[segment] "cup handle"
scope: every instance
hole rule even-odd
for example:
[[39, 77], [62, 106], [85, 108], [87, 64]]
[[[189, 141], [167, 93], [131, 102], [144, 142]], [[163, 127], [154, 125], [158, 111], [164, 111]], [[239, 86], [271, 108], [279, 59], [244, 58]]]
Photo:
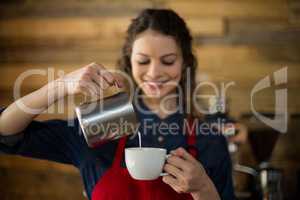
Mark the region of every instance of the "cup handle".
[[170, 174], [165, 172], [163, 173], [161, 173], [160, 176], [165, 176]]
[[[161, 175], [159, 176], [164, 176], [169, 175], [169, 173], [163, 172], [159, 174]], [[172, 154], [167, 154], [165, 158], [166, 159], [170, 157], [171, 155]]]

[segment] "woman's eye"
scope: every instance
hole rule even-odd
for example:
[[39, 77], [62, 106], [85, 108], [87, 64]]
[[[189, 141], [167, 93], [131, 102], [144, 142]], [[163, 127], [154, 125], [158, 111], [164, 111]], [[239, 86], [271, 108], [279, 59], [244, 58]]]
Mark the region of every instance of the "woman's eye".
[[170, 66], [168, 65], [173, 65], [174, 63], [174, 61], [162, 61], [162, 64], [166, 65]]
[[146, 61], [138, 61], [138, 64], [141, 65], [145, 65], [150, 63], [150, 61], [148, 60], [144, 60]]

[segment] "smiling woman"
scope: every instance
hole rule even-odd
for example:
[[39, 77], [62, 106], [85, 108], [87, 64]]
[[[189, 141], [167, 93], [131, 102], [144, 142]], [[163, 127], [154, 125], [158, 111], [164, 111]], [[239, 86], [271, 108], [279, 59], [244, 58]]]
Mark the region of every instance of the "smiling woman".
[[[132, 66], [132, 71], [133, 77], [137, 84], [141, 86], [141, 88], [145, 94], [149, 97], [157, 97], [159, 102], [159, 97], [163, 97], [170, 93], [175, 91], [176, 87], [181, 79], [182, 71], [182, 63], [183, 59], [182, 58], [181, 51], [178, 47], [174, 38], [162, 34], [151, 30], [147, 30], [140, 35], [135, 41], [133, 45], [131, 60]], [[161, 46], [161, 48], [157, 49], [157, 46]]]
[[[137, 18], [133, 19], [127, 30], [127, 35], [122, 50], [122, 55], [118, 62], [119, 66], [127, 72], [134, 79], [145, 95], [144, 101], [148, 101], [149, 107], [151, 104], [166, 103], [166, 101], [161, 101], [162, 97], [166, 96], [171, 93], [181, 92], [179, 98], [184, 101], [179, 101], [181, 107], [186, 113], [195, 114], [192, 103], [190, 102], [195, 86], [195, 72], [197, 65], [197, 60], [192, 51], [192, 38], [188, 28], [184, 20], [174, 12], [170, 10], [162, 13], [152, 9], [148, 9], [141, 13]], [[161, 105], [162, 108], [168, 105]], [[149, 97], [157, 97], [155, 98], [147, 98]]]
[[[136, 113], [141, 124], [148, 119], [152, 120], [155, 133], [150, 133], [143, 126], [139, 127], [144, 146], [164, 148], [171, 154], [164, 165], [164, 170], [169, 174], [152, 181], [141, 181], [133, 179], [125, 168], [123, 159], [125, 147], [138, 147], [138, 139], [125, 137], [117, 140], [105, 143], [94, 149], [88, 147], [83, 136], [78, 134], [78, 120], [75, 120], [75, 127], [68, 126], [68, 121], [62, 120], [50, 120], [40, 122], [33, 120], [39, 113], [27, 113], [18, 106], [19, 101], [29, 108], [41, 111], [67, 95], [82, 94], [97, 98], [101, 98], [101, 93], [115, 84], [121, 88], [125, 85], [123, 79], [117, 74], [107, 70], [104, 66], [94, 63], [70, 73], [25, 96], [12, 104], [3, 111], [0, 118], [0, 134], [6, 138], [11, 137], [19, 133], [23, 136], [13, 144], [0, 143], [0, 150], [7, 153], [49, 160], [74, 165], [80, 170], [88, 197], [93, 200], [120, 199], [146, 200], [167, 199], [177, 200], [186, 199], [203, 200], [234, 199], [231, 170], [231, 164], [226, 141], [222, 135], [197, 133], [201, 123], [194, 125], [195, 120], [186, 106], [191, 98], [186, 90], [194, 88], [194, 79], [197, 62], [192, 52], [192, 39], [189, 31], [183, 19], [172, 10], [164, 9], [145, 9], [135, 18], [129, 26], [121, 57], [118, 63], [132, 78], [140, 95], [136, 95], [136, 109]], [[175, 123], [179, 126], [175, 134], [159, 134], [159, 124], [171, 125]], [[191, 126], [185, 127], [186, 119]], [[183, 105], [179, 99], [184, 99]], [[191, 76], [186, 76], [188, 72]]]

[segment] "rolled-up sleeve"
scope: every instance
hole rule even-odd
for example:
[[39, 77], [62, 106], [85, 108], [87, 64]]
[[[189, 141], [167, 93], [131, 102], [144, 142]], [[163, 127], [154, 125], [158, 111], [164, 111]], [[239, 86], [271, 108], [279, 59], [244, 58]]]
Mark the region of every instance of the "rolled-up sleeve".
[[[68, 121], [64, 120], [49, 120], [47, 121], [33, 121], [29, 124], [27, 128], [20, 133], [10, 136], [0, 136], [0, 152], [8, 154], [14, 154], [29, 157], [48, 160], [68, 164], [72, 164], [76, 166], [80, 166], [80, 155], [82, 148], [84, 144], [83, 139], [79, 132], [78, 126], [78, 122], [74, 119], [72, 127]], [[1, 109], [2, 112], [5, 109]]]

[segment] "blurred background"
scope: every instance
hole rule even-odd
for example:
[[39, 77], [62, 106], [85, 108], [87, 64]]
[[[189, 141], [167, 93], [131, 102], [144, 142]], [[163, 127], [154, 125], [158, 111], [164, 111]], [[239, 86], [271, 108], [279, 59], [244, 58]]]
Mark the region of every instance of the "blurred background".
[[[119, 55], [127, 26], [140, 10], [147, 8], [172, 8], [185, 19], [194, 37], [194, 49], [199, 61], [197, 73], [197, 81], [211, 81], [217, 84], [233, 82], [236, 84], [227, 90], [226, 96], [228, 107], [226, 114], [248, 127], [248, 140], [234, 151], [238, 163], [256, 169], [266, 162], [280, 172], [280, 185], [283, 199], [296, 199], [300, 192], [300, 138], [299, 134], [300, 120], [300, 1], [294, 0], [180, 0], [141, 0], [137, 1], [123, 0], [50, 0], [1, 0], [0, 8], [0, 106], [4, 107], [13, 102], [13, 89], [15, 81], [22, 72], [29, 69], [44, 69], [53, 68], [56, 76], [59, 69], [69, 72], [92, 62], [98, 62], [109, 68], [115, 68], [115, 62]], [[45, 161], [35, 160], [4, 155], [0, 155], [0, 200], [24, 199], [63, 200], [85, 199], [81, 179], [76, 169], [72, 167]], [[253, 101], [257, 111], [273, 118], [275, 110], [275, 89], [288, 88], [288, 132], [282, 135], [253, 117], [250, 107], [250, 93], [257, 82], [269, 75], [273, 86], [256, 93]], [[239, 199], [258, 199], [254, 196], [257, 186], [257, 174], [241, 172], [246, 170], [235, 170], [234, 175], [236, 193]], [[47, 81], [47, 76], [29, 76], [22, 85], [22, 95], [43, 86]], [[273, 72], [288, 66], [288, 84], [274, 86]], [[64, 118], [73, 114], [73, 105], [66, 105], [64, 114], [43, 114], [37, 119]], [[211, 94], [211, 88], [201, 90]], [[54, 105], [53, 110], [58, 110]]]

